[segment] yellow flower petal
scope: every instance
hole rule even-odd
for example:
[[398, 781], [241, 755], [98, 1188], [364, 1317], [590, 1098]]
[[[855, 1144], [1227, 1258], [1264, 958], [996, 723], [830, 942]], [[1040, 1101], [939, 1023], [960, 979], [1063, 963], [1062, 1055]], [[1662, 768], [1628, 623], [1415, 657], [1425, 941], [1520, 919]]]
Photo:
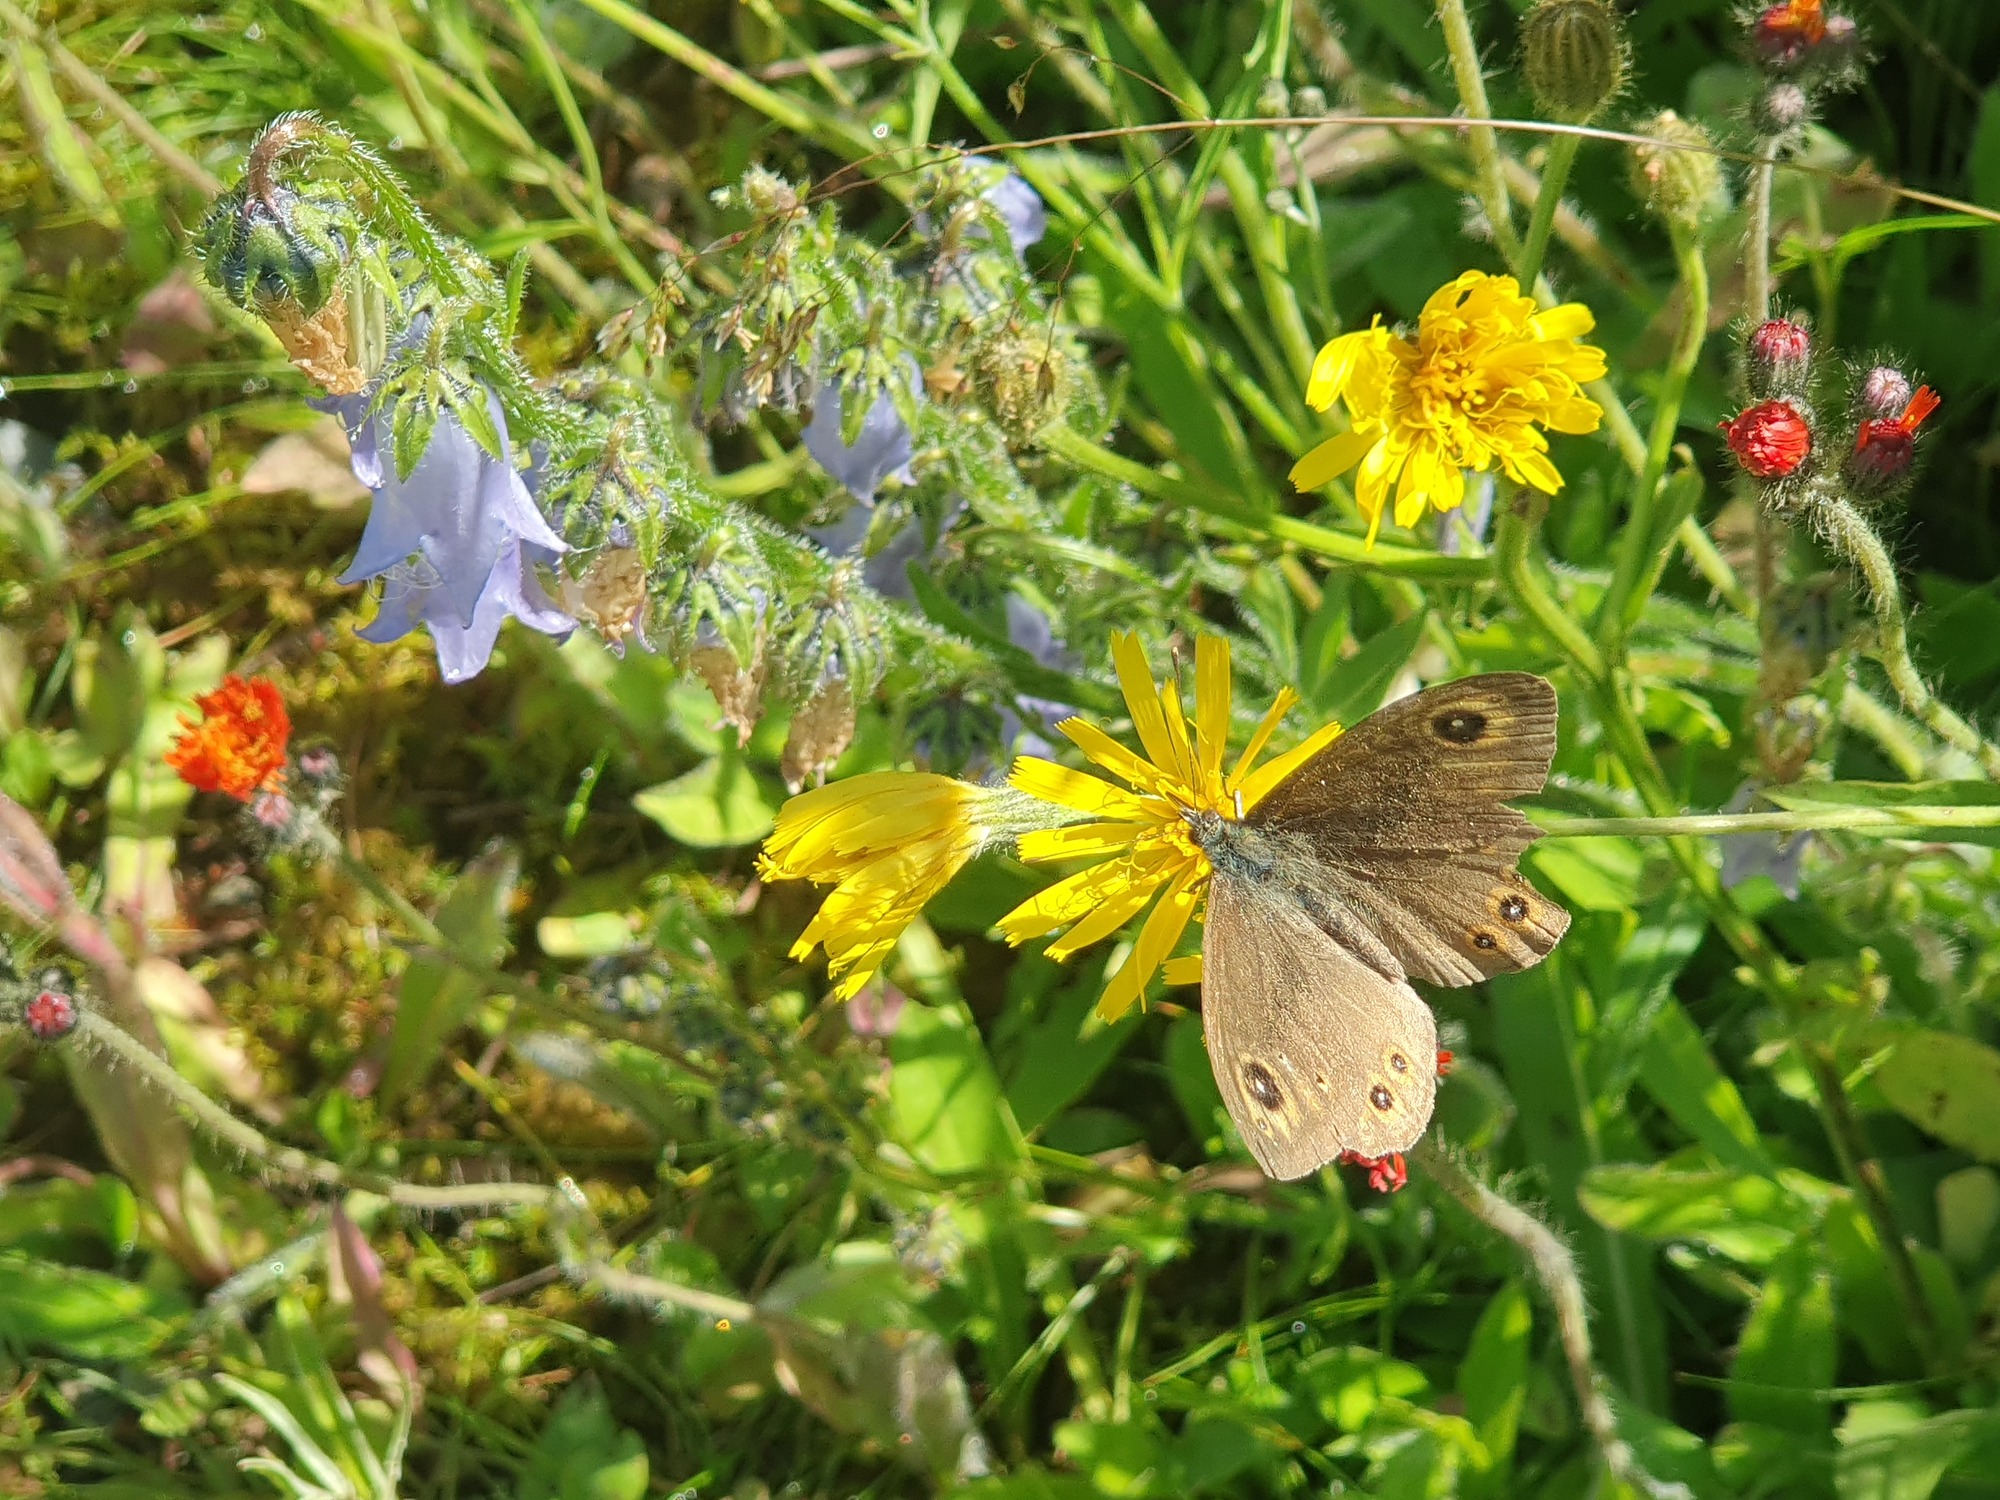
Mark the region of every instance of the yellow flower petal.
[[1330, 722], [1316, 731], [1298, 746], [1260, 767], [1244, 781], [1241, 789], [1246, 812], [1254, 807], [1278, 785], [1301, 767], [1343, 731], [1341, 724]]
[[1317, 489], [1355, 466], [1382, 440], [1379, 429], [1371, 428], [1339, 434], [1323, 442], [1302, 457], [1291, 469], [1289, 477], [1295, 488], [1302, 493]]
[[1120, 853], [1129, 848], [1145, 831], [1145, 824], [1131, 821], [1112, 821], [1074, 824], [1054, 829], [1031, 831], [1020, 836], [1016, 856], [1026, 863], [1042, 863], [1081, 858], [1101, 858]]
[[1196, 717], [1195, 730], [1196, 758], [1204, 792], [1211, 796], [1220, 794], [1219, 775], [1231, 724], [1231, 682], [1229, 645], [1224, 638], [1204, 635], [1198, 638], [1196, 649]]
[[1306, 398], [1308, 405], [1315, 410], [1326, 411], [1343, 392], [1369, 335], [1367, 331], [1357, 331], [1333, 339], [1318, 351], [1310, 373]]
[[[1082, 812], [1131, 817], [1143, 814], [1144, 800], [1093, 775], [1037, 757], [1020, 755], [1015, 761], [1009, 775], [1010, 784], [1024, 793]], [[1073, 727], [1094, 729], [1074, 719], [1057, 726], [1066, 733]], [[1113, 742], [1111, 746], [1130, 756]], [[1090, 745], [1082, 746], [1090, 754]]]
[[1377, 328], [1335, 340], [1320, 352], [1307, 392], [1310, 397], [1340, 392], [1353, 430], [1318, 445], [1293, 465], [1292, 480], [1301, 490], [1312, 490], [1354, 467], [1354, 494], [1372, 547], [1392, 505], [1398, 525], [1413, 525], [1427, 509], [1449, 511], [1463, 500], [1465, 472], [1497, 469], [1552, 494], [1563, 482], [1547, 456], [1544, 430], [1579, 434], [1598, 430], [1603, 411], [1581, 389], [1604, 375], [1603, 350], [1577, 341], [1595, 326], [1589, 309], [1576, 302], [1541, 311], [1513, 278], [1468, 270], [1439, 289], [1423, 304], [1413, 342]]
[[1289, 686], [1281, 689], [1239, 758], [1236, 765], [1225, 782], [1225, 790], [1232, 794], [1238, 791], [1285, 715], [1299, 700], [1297, 695]]
[[1174, 783], [1170, 773], [1129, 750], [1096, 726], [1076, 717], [1057, 724], [1057, 730], [1074, 743], [1094, 762], [1125, 780], [1141, 791], [1164, 796]]
[[1138, 636], [1129, 633], [1114, 636], [1112, 643], [1113, 661], [1134, 728], [1153, 766], [1170, 775], [1178, 762], [1174, 744]]
[[1146, 921], [1128, 959], [1109, 980], [1095, 1010], [1101, 1021], [1114, 1021], [1143, 996], [1146, 985], [1179, 940], [1192, 915], [1196, 903], [1191, 872], [1185, 872], [1168, 886]]
[[1204, 974], [1203, 956], [1198, 953], [1168, 960], [1161, 968], [1162, 981], [1169, 987], [1197, 986], [1201, 984]]

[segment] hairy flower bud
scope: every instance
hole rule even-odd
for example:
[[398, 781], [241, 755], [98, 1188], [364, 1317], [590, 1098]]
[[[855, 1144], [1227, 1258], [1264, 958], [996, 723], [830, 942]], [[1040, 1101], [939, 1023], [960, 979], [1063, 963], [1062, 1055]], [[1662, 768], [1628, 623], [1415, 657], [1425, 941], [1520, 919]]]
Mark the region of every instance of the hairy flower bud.
[[1918, 430], [1942, 403], [1928, 386], [1919, 387], [1895, 416], [1863, 420], [1857, 429], [1854, 447], [1846, 462], [1846, 475], [1863, 499], [1885, 499], [1899, 489], [1910, 474], [1914, 461]]
[[1063, 343], [1044, 329], [1027, 329], [1010, 319], [981, 340], [972, 353], [972, 374], [982, 399], [1011, 441], [1025, 443], [1065, 408], [1070, 385], [1069, 355]]
[[1730, 422], [1722, 423], [1728, 444], [1747, 473], [1760, 480], [1777, 480], [1797, 473], [1813, 451], [1813, 432], [1807, 417], [1789, 400], [1766, 400], [1747, 409]]
[[1813, 352], [1809, 329], [1787, 318], [1772, 318], [1755, 328], [1748, 339], [1746, 361], [1749, 390], [1752, 398], [1760, 400], [1776, 396], [1803, 395], [1809, 384]]
[[1638, 126], [1638, 133], [1653, 139], [1629, 148], [1632, 185], [1649, 210], [1671, 226], [1693, 231], [1727, 211], [1728, 196], [1722, 170], [1709, 135], [1702, 127], [1667, 110]]
[[1538, 109], [1557, 121], [1579, 125], [1593, 119], [1622, 88], [1627, 75], [1629, 53], [1620, 18], [1608, 0], [1541, 0], [1521, 22], [1522, 67]]
[[1863, 378], [1856, 394], [1856, 413], [1864, 421], [1882, 421], [1899, 415], [1912, 399], [1913, 387], [1907, 375], [1892, 366], [1880, 365], [1870, 369]]
[[73, 982], [62, 969], [50, 968], [40, 972], [35, 978], [35, 993], [28, 998], [23, 1006], [22, 1017], [32, 1037], [38, 1042], [49, 1044], [62, 1040], [74, 1030], [79, 1020]]
[[1759, 136], [1770, 138], [1786, 137], [1801, 128], [1812, 116], [1811, 98], [1805, 89], [1795, 82], [1779, 81], [1764, 89], [1753, 102], [1751, 109], [1751, 125]]
[[1770, 74], [1798, 78], [1813, 88], [1847, 87], [1857, 79], [1864, 50], [1859, 27], [1849, 15], [1827, 13], [1823, 0], [1781, 0], [1760, 10], [1748, 26], [1748, 46], [1751, 57]]

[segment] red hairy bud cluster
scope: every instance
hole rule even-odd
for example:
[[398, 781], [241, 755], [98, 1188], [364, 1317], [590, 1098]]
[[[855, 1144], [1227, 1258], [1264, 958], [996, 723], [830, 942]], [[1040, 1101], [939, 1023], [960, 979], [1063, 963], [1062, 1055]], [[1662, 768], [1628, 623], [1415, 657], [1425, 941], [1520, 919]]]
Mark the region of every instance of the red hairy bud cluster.
[[1823, 82], [1851, 69], [1859, 61], [1860, 37], [1857, 25], [1849, 16], [1825, 11], [1823, 0], [1783, 0], [1762, 10], [1750, 24], [1749, 43], [1754, 58], [1767, 69], [1778, 74], [1807, 73], [1823, 75]]
[[1733, 420], [1722, 424], [1730, 448], [1747, 473], [1760, 480], [1779, 480], [1797, 473], [1813, 452], [1813, 432], [1807, 417], [1789, 400], [1767, 400], [1747, 408]]

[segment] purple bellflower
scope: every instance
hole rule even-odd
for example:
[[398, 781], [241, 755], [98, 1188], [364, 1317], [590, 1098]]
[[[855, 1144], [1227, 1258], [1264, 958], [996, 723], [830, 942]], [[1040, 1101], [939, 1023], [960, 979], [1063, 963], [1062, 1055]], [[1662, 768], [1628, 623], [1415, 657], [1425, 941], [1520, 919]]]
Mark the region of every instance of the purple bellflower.
[[[801, 433], [804, 446], [821, 467], [864, 505], [872, 503], [880, 486], [891, 477], [906, 485], [916, 482], [910, 466], [914, 451], [914, 438], [887, 390], [880, 392], [866, 414], [855, 442], [847, 445], [842, 436], [847, 402], [854, 388], [848, 383], [821, 387], [815, 398], [813, 415]], [[905, 362], [910, 389], [917, 400], [922, 400], [921, 372], [913, 359]]]
[[1027, 248], [1039, 242], [1048, 229], [1048, 212], [1042, 199], [1020, 174], [1010, 169], [981, 195], [993, 206], [1008, 230], [1011, 247], [1018, 258], [1024, 256]]
[[372, 507], [355, 557], [338, 581], [352, 584], [383, 577], [386, 588], [377, 618], [357, 633], [378, 644], [396, 640], [420, 623], [430, 630], [446, 682], [462, 682], [484, 670], [505, 617], [561, 639], [577, 623], [549, 600], [533, 574], [536, 562], [550, 562], [568, 548], [540, 513], [506, 446], [505, 416], [491, 391], [485, 393], [494, 424], [502, 434], [503, 456], [488, 454], [449, 408], [439, 410], [429, 443], [408, 477], [400, 476], [385, 452], [390, 412], [369, 412], [372, 393], [318, 400], [313, 404], [339, 415], [349, 431], [353, 473], [373, 494]]

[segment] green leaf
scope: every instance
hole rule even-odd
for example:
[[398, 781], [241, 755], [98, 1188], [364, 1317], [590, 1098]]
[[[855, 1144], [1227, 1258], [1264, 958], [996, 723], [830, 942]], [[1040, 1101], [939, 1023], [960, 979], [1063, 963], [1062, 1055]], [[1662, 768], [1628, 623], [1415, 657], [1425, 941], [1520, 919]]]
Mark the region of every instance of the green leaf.
[[635, 809], [657, 822], [677, 843], [696, 848], [733, 848], [761, 840], [774, 826], [777, 805], [740, 754], [729, 748], [678, 778], [640, 791], [632, 798]]
[[1055, 993], [1049, 1012], [1028, 1029], [1010, 1071], [1006, 1097], [1021, 1132], [1030, 1135], [1083, 1096], [1139, 1028], [1130, 1024], [1106, 1025], [1095, 1020], [1095, 1004], [1102, 987], [1102, 966], [1091, 963], [1075, 974], [1064, 974], [1069, 982]]
[[1818, 1219], [1812, 1204], [1772, 1177], [1725, 1171], [1687, 1170], [1667, 1165], [1639, 1166], [1621, 1164], [1596, 1167], [1584, 1177], [1579, 1196], [1584, 1209], [1600, 1224], [1617, 1231], [1659, 1241], [1696, 1243], [1749, 1266], [1768, 1266], [1801, 1234], [1812, 1228]]
[[523, 1467], [515, 1494], [517, 1500], [642, 1500], [650, 1481], [649, 1461], [641, 1435], [615, 1421], [604, 1394], [592, 1381], [569, 1389], [543, 1428]]
[[979, 1033], [961, 1007], [926, 1006], [908, 1002], [891, 1041], [890, 1101], [893, 1137], [931, 1170], [942, 1173], [960, 1172], [1013, 1159], [1017, 1153], [999, 1082]]
[[1738, 1420], [1774, 1427], [1819, 1444], [1831, 1443], [1830, 1406], [1835, 1364], [1833, 1285], [1814, 1232], [1800, 1237], [1773, 1261], [1744, 1326], [1732, 1367], [1728, 1395], [1731, 1410]]
[[1736, 1171], [1770, 1173], [1774, 1168], [1755, 1123], [1733, 1081], [1717, 1065], [1702, 1034], [1679, 1002], [1670, 997], [1653, 1014], [1641, 1057], [1639, 1078], [1648, 1095], [1722, 1164]]
[[1626, 911], [1640, 904], [1639, 881], [1645, 859], [1637, 843], [1626, 838], [1593, 836], [1539, 841], [1525, 854], [1524, 865], [1571, 907], [1587, 910]]
[[[421, 1081], [438, 1059], [446, 1038], [462, 1023], [488, 992], [483, 982], [441, 956], [422, 955], [412, 959], [402, 978], [387, 1062], [381, 1084], [381, 1098], [391, 1102]], [[489, 964], [497, 964], [507, 951], [508, 914], [519, 875], [519, 856], [510, 846], [495, 844], [470, 863], [442, 902], [433, 920], [455, 949]]]
[[1977, 1443], [2000, 1433], [2000, 1418], [1991, 1410], [1961, 1410], [1933, 1416], [1916, 1403], [1896, 1400], [1859, 1401], [1849, 1407], [1838, 1433], [1840, 1446], [1835, 1462], [1835, 1488], [1840, 1500], [1929, 1500], [1948, 1470]]
[[1482, 1474], [1477, 1489], [1487, 1493], [1504, 1493], [1502, 1482], [1510, 1468], [1522, 1408], [1526, 1397], [1532, 1310], [1525, 1290], [1519, 1281], [1510, 1281], [1491, 1299], [1474, 1329], [1458, 1371], [1458, 1391], [1463, 1399], [1466, 1419], [1472, 1424], [1492, 1459], [1491, 1479]]
[[1328, 673], [1320, 686], [1320, 699], [1311, 705], [1317, 713], [1345, 725], [1353, 725], [1380, 707], [1389, 687], [1407, 664], [1425, 632], [1427, 615], [1421, 610], [1376, 634]]
[[2000, 1162], [2000, 1052], [1969, 1036], [1936, 1030], [1913, 1029], [1900, 1036], [1887, 1060], [1877, 1069], [1873, 1080], [1892, 1107], [1931, 1134], [1987, 1163]]
[[13, 1346], [53, 1351], [81, 1361], [141, 1359], [160, 1347], [173, 1332], [173, 1322], [187, 1310], [179, 1298], [160, 1290], [82, 1267], [63, 1267], [16, 1251], [0, 1251], [0, 1341]]

